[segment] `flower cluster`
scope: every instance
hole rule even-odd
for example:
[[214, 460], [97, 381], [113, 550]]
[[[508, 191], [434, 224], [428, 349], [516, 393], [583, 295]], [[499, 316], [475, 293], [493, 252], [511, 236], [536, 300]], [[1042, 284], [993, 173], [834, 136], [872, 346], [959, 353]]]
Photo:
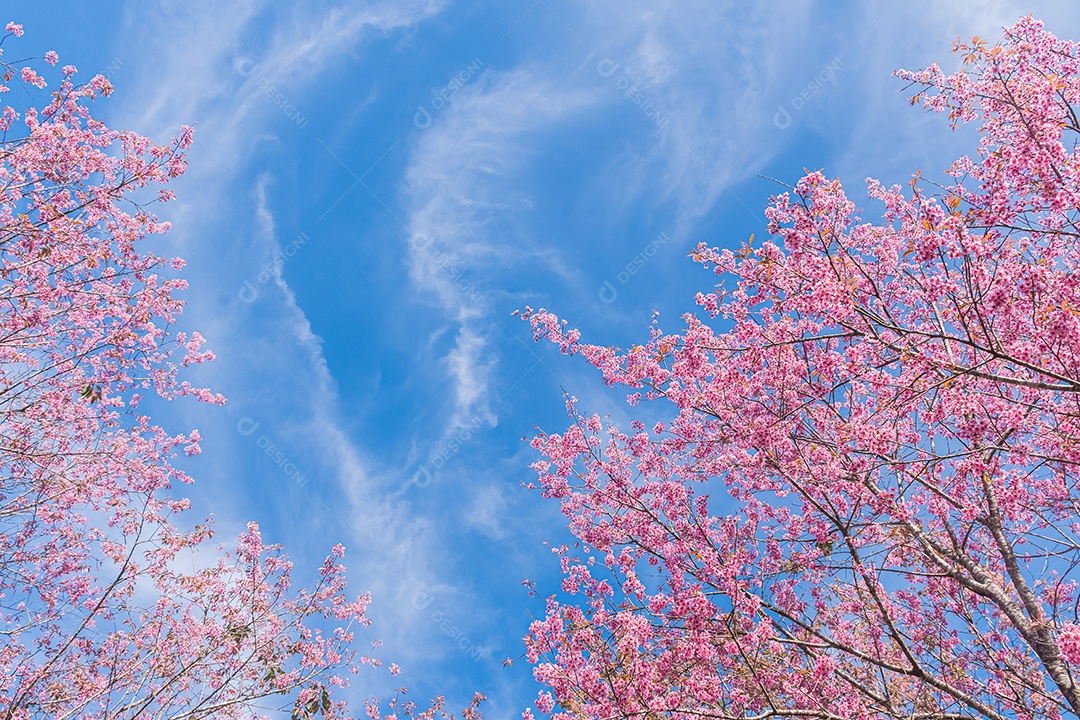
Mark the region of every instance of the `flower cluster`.
[[[170, 228], [146, 208], [173, 198], [163, 186], [183, 173], [193, 131], [185, 126], [168, 144], [158, 145], [135, 133], [112, 130], [91, 115], [88, 102], [113, 91], [103, 76], [77, 85], [74, 66], [63, 67], [47, 105], [21, 113], [7, 106], [0, 113], [0, 442], [0, 717], [248, 718], [276, 710], [291, 712], [293, 719], [349, 717], [339, 691], [351, 673], [380, 661], [353, 651], [353, 631], [367, 626], [368, 595], [347, 595], [341, 545], [333, 547], [313, 588], [294, 590], [290, 562], [250, 524], [231, 551], [207, 549], [213, 531], [208, 523], [184, 532], [173, 521], [191, 504], [168, 493], [170, 486], [191, 480], [172, 463], [179, 452], [199, 453], [199, 432], [171, 436], [138, 411], [140, 393], [223, 404], [222, 396], [179, 379], [186, 368], [214, 359], [199, 333], [170, 333], [182, 310], [181, 260], [160, 257], [145, 249], [152, 236]], [[54, 70], [10, 66], [0, 54], [0, 72], [7, 83], [18, 77], [32, 96]], [[22, 35], [22, 26], [9, 22], [4, 40]], [[45, 64], [55, 66], [59, 56], [49, 51]]]
[[683, 331], [669, 334], [655, 324], [647, 340], [625, 352], [588, 344], [549, 311], [526, 309], [535, 334], [597, 366], [607, 384], [630, 388], [629, 402], [663, 402], [671, 418], [651, 428], [635, 421], [627, 432], [570, 408], [574, 423], [565, 433], [536, 436], [538, 485], [546, 496], [558, 499], [585, 554], [560, 548], [567, 598], [552, 597], [526, 638], [527, 656], [544, 686], [535, 708], [560, 720], [583, 717], [1047, 718], [1080, 714], [1080, 688], [1074, 682], [1080, 650], [1072, 573], [1080, 563], [1080, 405], [1080, 149], [1080, 51], [1027, 17], [1005, 31], [1002, 42], [959, 44], [966, 68], [948, 77], [937, 68], [896, 74], [918, 87], [912, 102], [980, 127], [977, 152], [956, 162], [940, 185], [915, 177], [907, 189], [868, 181], [870, 200], [884, 207], [881, 221], [866, 222], [838, 181], [811, 171], [767, 208], [769, 239], [734, 251], [699, 246], [692, 256], [726, 282], [696, 297], [707, 318], [687, 314]]

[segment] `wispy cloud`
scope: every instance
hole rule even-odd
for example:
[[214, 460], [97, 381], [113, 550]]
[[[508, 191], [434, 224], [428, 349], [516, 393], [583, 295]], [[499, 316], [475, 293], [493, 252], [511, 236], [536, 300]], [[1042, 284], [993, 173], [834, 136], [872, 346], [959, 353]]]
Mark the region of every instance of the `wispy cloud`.
[[[285, 104], [304, 114], [321, 75], [360, 50], [365, 42], [407, 29], [438, 13], [447, 3], [430, 0], [329, 4], [320, 2], [283, 5], [251, 1], [226, 4], [181, 0], [161, 8], [131, 3], [124, 44], [142, 57], [134, 83], [117, 95], [123, 104], [114, 123], [161, 139], [183, 124], [198, 123], [189, 174], [176, 184], [178, 199], [165, 209], [175, 228], [168, 240], [191, 261], [187, 275], [196, 292], [184, 323], [203, 329], [221, 357], [199, 379], [229, 390], [232, 415], [197, 414], [202, 423], [213, 423], [219, 437], [247, 437], [237, 451], [258, 457], [261, 450], [281, 452], [279, 465], [305, 469], [304, 503], [317, 517], [294, 518], [297, 537], [306, 538], [305, 526], [328, 528], [293, 554], [309, 565], [336, 540], [350, 546], [351, 575], [382, 598], [393, 598], [405, 588], [437, 583], [440, 554], [423, 520], [396, 512], [384, 490], [379, 468], [350, 436], [340, 415], [337, 383], [326, 362], [323, 343], [289, 285], [280, 258], [289, 241], [280, 239], [269, 194], [277, 178], [268, 170], [250, 180], [250, 162], [262, 144], [274, 141]], [[409, 605], [387, 601], [373, 606], [373, 615], [400, 636], [431, 634], [430, 624]], [[259, 302], [245, 302], [243, 280], [252, 276], [253, 268], [268, 273], [268, 282], [258, 282]], [[266, 479], [266, 500], [298, 491], [272, 475]], [[269, 84], [288, 97], [283, 101], [267, 94]], [[212, 501], [215, 489], [204, 486], [200, 494]], [[237, 525], [227, 514], [219, 521], [225, 528]], [[258, 468], [238, 468], [248, 476], [259, 472]], [[475, 353], [466, 338], [461, 352]]]
[[[490, 659], [491, 646], [468, 630], [509, 614], [453, 568], [477, 560], [455, 542], [495, 548], [513, 560], [522, 536], [508, 519], [523, 511], [504, 480], [527, 474], [528, 451], [506, 459], [485, 440], [510, 424], [508, 393], [559, 367], [537, 346], [521, 349], [507, 313], [539, 297], [605, 324], [630, 313], [625, 303], [597, 305], [602, 277], [614, 280], [648, 252], [673, 258], [700, 239], [716, 241], [718, 207], [737, 214], [730, 225], [761, 223], [761, 200], [740, 197], [746, 182], [803, 140], [790, 173], [823, 156], [843, 170], [893, 162], [891, 142], [922, 150], [918, 111], [904, 113], [887, 76], [901, 57], [941, 58], [941, 42], [1012, 21], [1016, 3], [1000, 0], [944, 9], [928, 0], [904, 0], [860, 11], [803, 1], [776, 7], [711, 0], [659, 4], [651, 0], [525, 3], [504, 27], [487, 28], [475, 7], [446, 0], [307, 0], [303, 2], [169, 0], [130, 4], [119, 56], [136, 81], [120, 88], [121, 112], [109, 122], [163, 139], [185, 123], [198, 123], [190, 174], [177, 184], [179, 200], [162, 211], [175, 225], [172, 251], [189, 257], [193, 291], [186, 323], [204, 330], [222, 358], [200, 373], [232, 398], [224, 413], [198, 415], [199, 423], [218, 423], [205, 437], [232, 438], [231, 459], [208, 473], [241, 473], [247, 482], [226, 510], [251, 502], [278, 508], [310, 555], [338, 537], [351, 546], [350, 563], [376, 595], [374, 610], [395, 656], [431, 664], [447, 651]], [[349, 282], [390, 288], [386, 303], [358, 309], [356, 335], [330, 335], [326, 307], [303, 306], [313, 295], [295, 292], [288, 279], [311, 256], [336, 260], [362, 236], [370, 264], [316, 288], [337, 305]], [[430, 99], [391, 96], [432, 65], [403, 65], [383, 74], [406, 50], [452, 63]], [[368, 365], [392, 380], [334, 376], [333, 370], [348, 353], [385, 353], [389, 360]], [[410, 439], [392, 438], [389, 450], [368, 439], [372, 417], [391, 420]], [[455, 484], [408, 485], [418, 467], [454, 474]], [[835, 125], [849, 130], [830, 153], [814, 143]], [[583, 407], [610, 408], [604, 388], [580, 393]], [[378, 79], [350, 94], [336, 81], [364, 73]], [[380, 390], [346, 405], [339, 383]], [[655, 283], [673, 282], [650, 253], [647, 272]], [[297, 217], [311, 218], [299, 247], [292, 227]], [[526, 357], [525, 367], [507, 368], [513, 352]], [[275, 475], [262, 486], [253, 479], [268, 466]], [[289, 468], [299, 468], [307, 484], [298, 487]], [[376, 104], [391, 120], [364, 114]], [[490, 465], [462, 469], [482, 455]], [[358, 175], [379, 157], [377, 173]], [[370, 328], [398, 334], [389, 342]], [[369, 159], [354, 169], [352, 152]], [[1063, 3], [1055, 12], [1076, 19]], [[517, 428], [533, 421], [511, 416]], [[352, 227], [377, 227], [367, 236]]]
[[[844, 101], [830, 117], [851, 128], [846, 142], [839, 150], [834, 172], [843, 176], [853, 197], [861, 197], [863, 189], [857, 185], [867, 174], [891, 182], [902, 182], [918, 169], [934, 175], [944, 171], [958, 155], [970, 152], [974, 141], [968, 129], [953, 133], [940, 115], [923, 113], [920, 109], [906, 107], [903, 83], [890, 76], [897, 68], [915, 70], [937, 62], [947, 73], [961, 69], [961, 57], [949, 52], [955, 39], [968, 40], [975, 35], [991, 40], [998, 38], [1002, 29], [1032, 11], [1030, 4], [1007, 0], [985, 0], [956, 4], [944, 4], [927, 0], [900, 0], [896, 2], [863, 7], [851, 20], [851, 31], [843, 34], [845, 56], [859, 58], [858, 73], [850, 72], [845, 75]], [[1048, 2], [1039, 4], [1038, 15], [1052, 31], [1067, 38], [1080, 35], [1080, 6], [1070, 2]]]
[[[504, 294], [492, 294], [492, 273], [548, 273], [569, 287], [580, 282], [580, 272], [565, 258], [565, 249], [545, 244], [544, 230], [528, 215], [535, 199], [527, 170], [536, 162], [546, 139], [605, 118], [623, 128], [626, 120], [637, 124], [629, 136], [637, 140], [597, 169], [599, 194], [588, 200], [607, 213], [629, 212], [643, 207], [671, 217], [668, 229], [676, 244], [686, 244], [697, 219], [707, 213], [720, 196], [761, 168], [771, 155], [778, 129], [771, 124], [775, 103], [762, 99], [762, 90], [777, 84], [811, 8], [780, 13], [764, 10], [741, 10], [733, 3], [691, 2], [692, 7], [658, 9], [654, 4], [605, 2], [563, 22], [573, 33], [555, 31], [560, 40], [551, 44], [550, 55], [506, 70], [487, 69], [480, 79], [454, 94], [452, 102], [414, 142], [405, 179], [406, 233], [412, 282], [420, 294], [439, 306], [458, 339], [448, 356], [448, 377], [456, 387], [443, 435], [452, 434], [463, 419], [479, 415], [492, 418], [492, 317], [512, 310]], [[727, 18], [733, 23], [729, 37], [716, 37], [716, 29]], [[506, 292], [513, 293], [513, 281], [496, 274]]]
[[515, 226], [514, 209], [530, 205], [529, 189], [514, 182], [532, 154], [529, 138], [597, 104], [587, 91], [536, 76], [529, 68], [505, 73], [491, 72], [455, 96], [453, 107], [439, 117], [437, 124], [420, 136], [405, 176], [407, 239], [411, 278], [416, 286], [441, 308], [448, 320], [458, 325], [453, 348], [446, 357], [447, 373], [454, 384], [454, 401], [443, 435], [450, 436], [472, 416], [494, 419], [489, 392], [494, 357], [487, 329], [492, 312], [507, 312], [492, 299], [497, 286], [491, 282], [493, 268], [524, 270], [526, 262], [546, 261], [547, 270], [559, 271], [557, 255], [530, 251], [531, 243], [521, 238], [522, 226]]

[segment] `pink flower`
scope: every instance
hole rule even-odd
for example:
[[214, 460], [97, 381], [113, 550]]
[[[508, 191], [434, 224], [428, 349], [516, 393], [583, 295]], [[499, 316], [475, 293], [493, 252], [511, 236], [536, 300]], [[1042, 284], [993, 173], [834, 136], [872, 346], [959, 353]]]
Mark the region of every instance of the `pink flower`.
[[24, 67], [21, 72], [21, 77], [24, 82], [31, 84], [39, 88], [44, 88], [46, 84], [45, 80], [35, 72], [32, 68]]
[[[177, 141], [159, 147], [134, 133], [113, 131], [94, 116], [89, 101], [109, 92], [108, 80], [99, 75], [87, 86], [74, 86], [70, 64], [61, 88], [43, 108], [29, 107], [22, 116], [29, 131], [9, 140], [0, 159], [0, 231], [5, 240], [0, 305], [0, 391], [6, 396], [0, 448], [4, 521], [0, 596], [10, 599], [1, 618], [0, 674], [4, 697], [50, 715], [77, 716], [100, 714], [99, 699], [139, 697], [146, 717], [173, 713], [176, 698], [209, 689], [228, 704], [249, 708], [272, 696], [281, 700], [273, 711], [290, 708], [298, 697], [330, 718], [348, 714], [340, 692], [348, 676], [381, 661], [358, 654], [356, 633], [371, 624], [365, 614], [371, 597], [346, 595], [345, 568], [331, 560], [314, 588], [292, 588], [291, 563], [277, 546], [263, 544], [257, 525], [251, 522], [229, 550], [211, 545], [213, 522], [173, 521], [192, 504], [170, 490], [192, 480], [176, 466], [179, 453], [199, 453], [200, 434], [171, 435], [135, 410], [148, 392], [165, 399], [191, 395], [206, 402], [224, 403], [224, 397], [181, 377], [188, 365], [213, 360], [198, 332], [185, 337], [173, 331], [185, 302], [177, 296], [187, 283], [175, 274], [184, 266], [141, 249], [148, 233], [168, 231], [141, 203], [159, 189], [181, 170], [192, 133], [186, 126]], [[46, 86], [37, 71], [7, 67], [28, 85]], [[401, 717], [435, 717], [435, 708], [415, 714], [410, 703], [391, 703]], [[116, 584], [102, 586], [102, 563], [124, 568]], [[9, 130], [20, 114], [9, 106], [0, 110], [0, 130]], [[21, 36], [22, 26], [9, 22], [6, 32]], [[57, 64], [59, 55], [49, 50], [45, 63]]]
[[1072, 663], [1080, 663], [1080, 626], [1071, 623], [1064, 626], [1058, 633], [1058, 644], [1062, 655], [1067, 662]]
[[[568, 605], [552, 600], [525, 640], [526, 657], [554, 700], [581, 707], [557, 716], [620, 717], [678, 711], [680, 717], [710, 716], [721, 696], [731, 716], [827, 707], [839, 717], [876, 717], [881, 697], [926, 698], [935, 710], [977, 702], [1011, 716], [1054, 717], [1075, 698], [1014, 617], [1025, 610], [1017, 597], [977, 589], [1005, 574], [1017, 556], [1051, 558], [1026, 567], [1039, 608], [1071, 611], [1073, 590], [1053, 574], [1077, 562], [1066, 529], [1076, 524], [1074, 468], [1080, 459], [1075, 393], [1080, 387], [1080, 258], [1075, 236], [1076, 209], [1080, 204], [1080, 150], [1075, 141], [1080, 89], [1080, 42], [1057, 39], [1029, 15], [1007, 29], [997, 44], [978, 39], [956, 45], [964, 68], [949, 76], [938, 67], [896, 74], [916, 88], [914, 104], [978, 126], [978, 144], [941, 176], [892, 187], [868, 180], [868, 195], [883, 212], [866, 219], [840, 182], [813, 170], [770, 202], [765, 214], [769, 238], [727, 249], [698, 246], [693, 258], [723, 278], [697, 301], [714, 323], [687, 312], [675, 337], [655, 328], [623, 349], [588, 344], [553, 313], [525, 308], [533, 333], [600, 369], [605, 383], [631, 393], [629, 434], [568, 404], [569, 429], [535, 436], [537, 487], [560, 503], [580, 549], [559, 552]], [[923, 664], [945, 682], [915, 686], [866, 671], [867, 666]], [[1080, 624], [1068, 623], [1054, 633], [1062, 658], [1080, 668]], [[591, 550], [603, 553], [611, 578], [605, 589], [578, 558]], [[549, 695], [542, 693], [534, 706], [549, 711]]]
[[21, 24], [17, 24], [13, 22], [8, 22], [5, 28], [8, 33], [12, 33], [16, 36], [23, 36], [23, 27]]
[[539, 712], [546, 714], [550, 714], [554, 707], [554, 699], [550, 692], [544, 691], [539, 691], [536, 702], [536, 707]]

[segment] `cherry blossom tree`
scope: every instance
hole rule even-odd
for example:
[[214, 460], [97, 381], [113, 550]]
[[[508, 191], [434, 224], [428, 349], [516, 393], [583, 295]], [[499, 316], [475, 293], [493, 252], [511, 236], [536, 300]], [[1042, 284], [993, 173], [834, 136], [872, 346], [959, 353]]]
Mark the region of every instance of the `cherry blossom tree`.
[[[277, 546], [265, 544], [253, 522], [228, 552], [214, 552], [209, 522], [182, 531], [175, 516], [190, 506], [169, 489], [191, 480], [174, 465], [177, 453], [198, 453], [199, 434], [170, 435], [139, 410], [142, 393], [223, 404], [224, 398], [181, 379], [185, 369], [211, 359], [198, 333], [171, 332], [182, 307], [181, 260], [160, 257], [145, 249], [151, 235], [169, 230], [148, 208], [173, 197], [167, 183], [183, 173], [193, 130], [184, 126], [172, 141], [161, 146], [133, 133], [112, 130], [91, 115], [90, 104], [112, 92], [102, 75], [78, 85], [74, 66], [52, 69], [0, 56], [1, 94], [34, 96], [53, 73], [51, 100], [39, 109], [0, 108], [0, 718], [247, 718], [283, 710], [295, 719], [348, 717], [350, 708], [341, 694], [350, 674], [379, 661], [355, 650], [354, 632], [367, 626], [368, 596], [348, 597], [339, 544], [321, 567], [314, 588], [293, 589], [290, 563]], [[395, 699], [407, 717], [435, 718], [442, 701], [425, 712]], [[10, 22], [0, 46], [5, 53], [23, 30]], [[380, 718], [377, 701], [369, 702], [367, 715]], [[58, 55], [48, 52], [44, 63], [54, 67]]]
[[560, 548], [563, 598], [552, 596], [526, 638], [527, 654], [542, 685], [535, 708], [558, 718], [1056, 718], [1080, 715], [1080, 627], [1076, 570], [1080, 560], [1080, 138], [1080, 45], [1056, 38], [1027, 17], [1006, 30], [997, 45], [978, 39], [957, 46], [965, 68], [948, 76], [937, 67], [896, 74], [915, 88], [912, 103], [979, 127], [977, 151], [956, 161], [937, 184], [916, 175], [907, 188], [867, 181], [876, 220], [865, 220], [837, 181], [813, 171], [771, 201], [766, 213], [770, 238], [732, 251], [699, 246], [692, 257], [722, 278], [716, 290], [696, 295], [701, 312], [684, 316], [685, 329], [669, 335], [655, 323], [647, 339], [627, 350], [591, 345], [547, 310], [525, 311], [535, 333], [599, 368], [607, 384], [630, 388], [629, 404], [651, 419], [620, 429], [567, 403], [574, 422], [564, 433], [536, 436], [538, 484], [545, 496], [559, 499], [579, 544]]

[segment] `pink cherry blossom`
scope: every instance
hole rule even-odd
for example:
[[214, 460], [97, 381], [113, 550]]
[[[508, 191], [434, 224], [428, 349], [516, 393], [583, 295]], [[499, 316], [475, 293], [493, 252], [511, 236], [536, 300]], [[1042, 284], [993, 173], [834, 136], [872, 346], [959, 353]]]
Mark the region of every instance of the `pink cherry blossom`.
[[[145, 200], [185, 170], [184, 152], [192, 142], [193, 130], [185, 125], [173, 140], [159, 145], [132, 132], [112, 130], [90, 113], [90, 102], [113, 91], [105, 77], [76, 85], [74, 66], [65, 66], [41, 109], [3, 108], [0, 119], [6, 132], [0, 159], [0, 621], [0, 718], [249, 718], [283, 711], [295, 719], [352, 717], [343, 693], [351, 675], [380, 661], [357, 650], [353, 637], [368, 626], [369, 595], [348, 592], [341, 545], [334, 546], [312, 587], [294, 588], [291, 561], [251, 523], [230, 548], [213, 549], [213, 524], [176, 518], [192, 505], [173, 491], [192, 479], [173, 464], [177, 455], [199, 453], [200, 433], [171, 434], [138, 411], [140, 395], [223, 404], [223, 396], [182, 379], [190, 367], [213, 359], [200, 333], [172, 333], [183, 308], [182, 261], [154, 254], [154, 235], [169, 230]], [[4, 76], [21, 78], [30, 97], [46, 83], [36, 70], [2, 63]], [[442, 710], [439, 701], [414, 717], [429, 720]], [[22, 27], [10, 22], [7, 32], [21, 36]], [[464, 711], [476, 718], [478, 699]]]
[[935, 183], [916, 175], [906, 188], [868, 180], [869, 209], [860, 210], [838, 181], [813, 171], [773, 198], [766, 212], [768, 238], [748, 241], [737, 251], [698, 246], [691, 256], [721, 279], [719, 287], [696, 294], [702, 313], [684, 315], [679, 332], [665, 332], [656, 321], [645, 339], [623, 351], [589, 344], [544, 308], [523, 312], [536, 334], [597, 367], [606, 384], [627, 387], [629, 404], [650, 403], [649, 420], [620, 429], [567, 403], [574, 421], [565, 432], [536, 435], [538, 488], [560, 503], [580, 546], [559, 549], [568, 597], [553, 596], [526, 636], [526, 655], [553, 702], [542, 692], [535, 708], [555, 718], [994, 718], [1055, 719], [1080, 715], [1080, 637], [1075, 572], [1080, 563], [1080, 231], [1080, 46], [1054, 37], [1030, 16], [1007, 28], [1000, 42], [957, 43], [963, 69], [947, 76], [939, 67], [896, 73], [914, 88], [913, 103], [978, 128], [978, 145]]

